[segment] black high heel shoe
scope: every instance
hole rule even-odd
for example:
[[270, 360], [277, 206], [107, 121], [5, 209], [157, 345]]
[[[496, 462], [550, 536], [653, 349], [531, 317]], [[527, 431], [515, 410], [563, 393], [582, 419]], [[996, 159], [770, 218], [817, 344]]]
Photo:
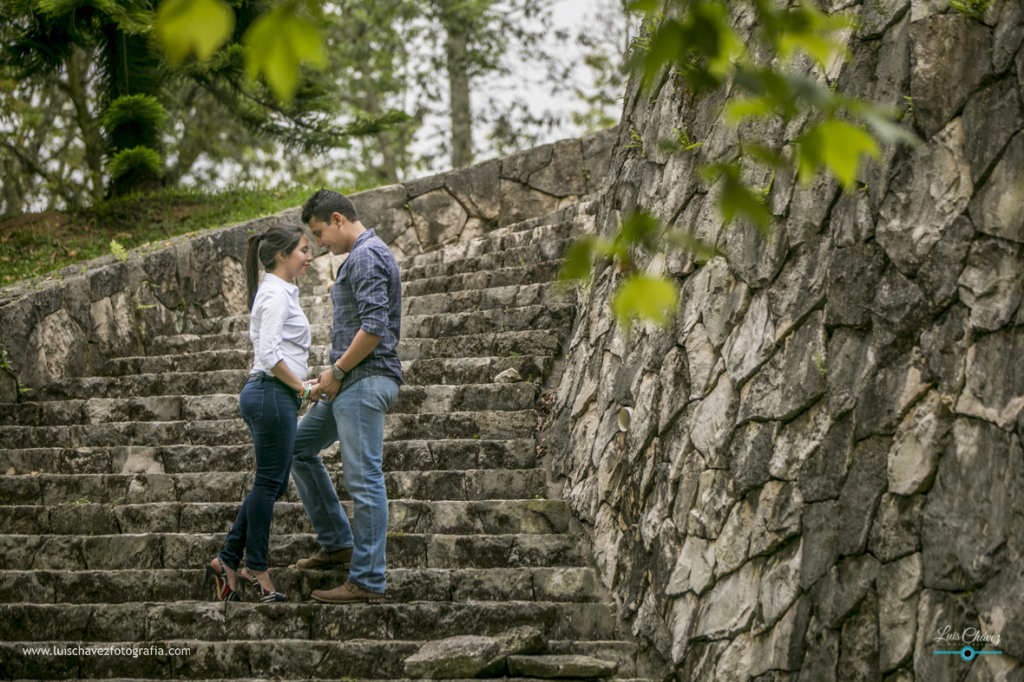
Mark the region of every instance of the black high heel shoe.
[[[241, 601], [238, 593], [230, 587], [226, 575], [214, 569], [211, 562], [206, 565], [206, 570], [202, 590], [205, 594], [206, 588], [212, 576], [217, 590], [216, 596], [219, 601]], [[221, 565], [223, 570], [223, 563]]]
[[286, 595], [282, 593], [265, 589], [252, 572], [245, 568], [246, 575], [242, 575], [241, 570], [239, 571], [238, 576], [249, 583], [255, 590], [260, 603], [270, 603], [287, 601]]

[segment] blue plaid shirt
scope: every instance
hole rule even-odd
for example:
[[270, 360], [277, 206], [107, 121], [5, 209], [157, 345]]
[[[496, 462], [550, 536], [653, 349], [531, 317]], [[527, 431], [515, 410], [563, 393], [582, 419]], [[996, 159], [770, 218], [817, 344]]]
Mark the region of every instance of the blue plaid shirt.
[[336, 362], [348, 348], [360, 329], [382, 339], [369, 355], [349, 371], [342, 382], [341, 390], [367, 376], [387, 376], [400, 385], [404, 383], [397, 348], [400, 337], [401, 315], [401, 285], [399, 269], [395, 258], [383, 241], [377, 237], [373, 229], [369, 229], [358, 237], [346, 261], [339, 267], [335, 283], [331, 290], [333, 311], [331, 362]]

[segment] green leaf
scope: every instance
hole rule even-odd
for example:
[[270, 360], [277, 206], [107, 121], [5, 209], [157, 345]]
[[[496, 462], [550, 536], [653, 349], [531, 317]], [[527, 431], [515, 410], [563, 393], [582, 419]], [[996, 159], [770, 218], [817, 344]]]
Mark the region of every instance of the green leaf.
[[876, 159], [880, 156], [879, 144], [869, 133], [846, 122], [836, 119], [829, 119], [812, 127], [800, 140], [799, 155], [799, 170], [802, 181], [809, 181], [819, 166], [825, 166], [848, 191], [854, 189], [861, 162], [861, 156], [866, 155]]
[[629, 12], [646, 13], [650, 13], [656, 11], [658, 8], [658, 0], [635, 0], [629, 4], [627, 9]]
[[190, 53], [195, 55], [199, 61], [206, 61], [229, 39], [236, 23], [234, 13], [228, 5], [221, 0], [163, 0], [157, 10], [154, 31], [157, 39], [162, 46], [170, 62], [176, 64], [182, 62]]
[[659, 222], [647, 213], [638, 211], [627, 218], [622, 224], [618, 235], [615, 240], [615, 246], [633, 246], [640, 245], [648, 247], [653, 247], [653, 239], [661, 227]]
[[702, 261], [706, 261], [723, 254], [713, 245], [699, 238], [691, 232], [675, 229], [666, 232], [664, 236], [667, 243], [672, 246], [682, 249], [692, 254]]
[[766, 98], [743, 98], [731, 100], [725, 108], [724, 113], [726, 121], [731, 125], [737, 125], [746, 119], [755, 118], [763, 118], [770, 115], [774, 112], [774, 108], [771, 102]]
[[719, 206], [725, 223], [733, 222], [737, 215], [744, 216], [756, 224], [763, 234], [767, 234], [771, 227], [772, 221], [772, 215], [760, 198], [740, 181], [737, 174], [726, 174], [723, 190], [719, 200]]
[[159, 175], [163, 169], [163, 157], [158, 151], [144, 146], [136, 147], [119, 151], [108, 161], [106, 169], [112, 179], [117, 179], [131, 172]]
[[589, 279], [591, 272], [591, 260], [594, 253], [596, 237], [592, 235], [582, 235], [568, 246], [564, 255], [565, 262], [559, 274], [559, 280], [568, 281]]
[[664, 326], [677, 307], [678, 295], [676, 287], [665, 278], [645, 275], [635, 275], [628, 278], [618, 289], [611, 303], [613, 313], [621, 326], [626, 327], [631, 319], [648, 320]]
[[248, 49], [246, 53], [246, 70], [252, 80], [263, 74], [268, 86], [281, 101], [290, 102], [297, 88], [300, 63], [307, 63], [318, 68], [326, 67], [326, 58], [317, 29], [307, 20], [297, 15], [289, 5], [283, 5], [271, 11], [256, 21], [245, 34], [242, 41]]

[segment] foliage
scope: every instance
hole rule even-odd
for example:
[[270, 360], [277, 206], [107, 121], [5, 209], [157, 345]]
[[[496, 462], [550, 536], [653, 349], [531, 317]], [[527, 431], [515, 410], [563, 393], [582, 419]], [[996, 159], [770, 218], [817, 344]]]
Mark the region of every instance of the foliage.
[[[108, 196], [179, 181], [199, 161], [200, 170], [229, 158], [233, 166], [252, 167], [280, 147], [288, 153], [319, 153], [348, 145], [353, 136], [374, 134], [406, 118], [401, 112], [387, 109], [339, 118], [342, 83], [305, 65], [326, 64], [320, 36], [319, 3], [276, 3], [265, 0], [227, 5], [217, 0], [167, 0], [156, 9], [153, 0], [106, 0], [94, 3], [77, 0], [0, 0], [0, 101], [5, 127], [31, 139], [33, 127], [20, 118], [40, 113], [64, 134], [27, 147], [0, 142], [0, 163], [16, 177], [29, 176], [4, 194], [3, 212], [12, 214], [33, 198], [46, 197], [51, 206], [73, 208]], [[107, 164], [122, 150], [145, 146], [164, 156], [165, 163], [156, 177], [108, 174]], [[159, 124], [163, 107], [166, 125]]]
[[968, 16], [980, 20], [984, 14], [992, 4], [992, 0], [947, 0], [948, 6]]
[[116, 240], [125, 250], [161, 248], [175, 237], [272, 214], [302, 203], [316, 187], [296, 186], [276, 191], [258, 187], [220, 192], [210, 192], [193, 189], [165, 190], [114, 198], [68, 214], [57, 214], [60, 222], [38, 225], [22, 220], [20, 225], [0, 224], [0, 287], [112, 253], [111, 241]]
[[126, 261], [128, 256], [126, 250], [122, 244], [115, 240], [111, 240], [110, 245], [110, 252], [120, 262]]
[[107, 168], [109, 175], [115, 180], [130, 174], [151, 175], [158, 175], [162, 169], [163, 160], [159, 152], [147, 147], [140, 146], [129, 149], [125, 149], [118, 152], [111, 158]]
[[[722, 114], [734, 126], [759, 119], [770, 119], [798, 125], [801, 130], [790, 142], [790, 153], [752, 142], [740, 143], [734, 154], [703, 163], [701, 170], [705, 182], [718, 186], [718, 210], [726, 223], [737, 221], [757, 226], [766, 235], [773, 227], [773, 218], [766, 204], [767, 188], [750, 188], [744, 178], [744, 168], [759, 167], [775, 170], [793, 170], [805, 184], [820, 172], [830, 173], [847, 191], [854, 189], [864, 160], [879, 157], [881, 144], [916, 141], [912, 134], [892, 123], [893, 114], [863, 100], [837, 93], [826, 78], [815, 79], [790, 67], [795, 59], [807, 60], [824, 74], [839, 60], [851, 58], [837, 34], [853, 29], [856, 19], [848, 13], [824, 14], [808, 1], [792, 6], [768, 0], [729, 2], [722, 0], [636, 0], [631, 7], [645, 13], [644, 32], [634, 43], [630, 64], [644, 94], [650, 98], [662, 84], [677, 78], [686, 90], [698, 96], [731, 87], [731, 97]], [[636, 228], [636, 217], [627, 217], [612, 242], [589, 237], [578, 241], [568, 250], [563, 280], [589, 278], [592, 257], [613, 257], [628, 265], [629, 257], [607, 245], [621, 243], [642, 252], [656, 252], [661, 244], [622, 242], [622, 235]], [[622, 287], [629, 297], [616, 299], [614, 311], [618, 320], [635, 317], [663, 322], [664, 316], [651, 314], [650, 300], [665, 301], [665, 279], [637, 273], [626, 267]], [[650, 225], [646, 232], [663, 234], [665, 244], [674, 244], [693, 252], [715, 253], [715, 244], [703, 244], [693, 235]], [[756, 36], [738, 33], [734, 13], [753, 10]], [[677, 147], [684, 151], [692, 143], [683, 129], [677, 129]], [[646, 155], [640, 135], [632, 128], [630, 148], [639, 148]], [[643, 215], [643, 224], [654, 220]]]

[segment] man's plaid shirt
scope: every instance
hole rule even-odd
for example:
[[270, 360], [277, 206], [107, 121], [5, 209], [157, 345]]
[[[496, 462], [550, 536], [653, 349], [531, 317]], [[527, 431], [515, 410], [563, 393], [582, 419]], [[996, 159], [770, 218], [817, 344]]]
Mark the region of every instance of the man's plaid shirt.
[[367, 376], [386, 376], [403, 385], [401, 366], [397, 353], [401, 323], [401, 285], [399, 269], [395, 258], [383, 241], [377, 237], [373, 229], [369, 229], [358, 237], [346, 261], [339, 267], [336, 280], [331, 291], [333, 305], [332, 348], [329, 356], [332, 363], [342, 356], [354, 339], [359, 329], [382, 338], [373, 351], [347, 374], [342, 383], [341, 390]]

